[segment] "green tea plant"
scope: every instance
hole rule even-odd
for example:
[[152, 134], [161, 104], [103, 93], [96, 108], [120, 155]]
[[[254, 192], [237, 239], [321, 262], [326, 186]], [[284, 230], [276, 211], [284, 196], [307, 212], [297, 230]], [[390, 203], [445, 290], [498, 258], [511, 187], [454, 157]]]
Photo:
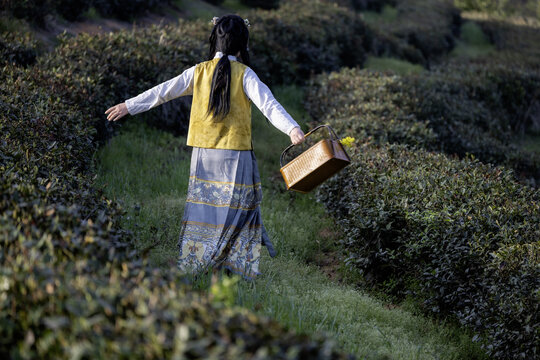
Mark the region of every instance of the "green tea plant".
[[537, 99], [540, 77], [538, 72], [478, 60], [467, 63], [451, 63], [434, 71], [418, 75], [400, 76], [390, 73], [381, 73], [355, 69], [344, 69], [337, 73], [320, 76], [313, 82], [308, 99], [308, 108], [313, 117], [321, 121], [332, 121], [340, 131], [351, 131], [362, 137], [371, 137], [378, 142], [404, 143], [465, 157], [469, 152], [485, 162], [504, 165], [514, 169], [517, 178], [534, 185], [540, 178], [540, 159], [535, 152], [521, 150], [513, 143], [515, 138], [530, 131], [534, 124], [532, 110]]
[[[308, 107], [318, 122], [328, 122], [343, 136], [353, 136], [359, 143], [352, 151], [353, 162], [348, 169], [324, 184], [318, 192], [318, 198], [339, 221], [345, 233], [340, 243], [348, 254], [347, 265], [361, 274], [365, 283], [376, 286], [397, 297], [412, 296], [421, 300], [426, 312], [452, 316], [476, 331], [476, 338], [494, 358], [533, 358], [537, 352], [538, 327], [540, 323], [538, 315], [540, 208], [540, 191], [518, 183], [513, 170], [482, 163], [467, 153], [462, 159], [427, 150], [447, 150], [448, 138], [437, 126], [464, 134], [454, 136], [471, 149], [491, 141], [491, 153], [503, 154], [502, 140], [497, 137], [497, 125], [512, 132], [512, 125], [519, 125], [519, 109], [530, 100], [521, 89], [536, 86], [536, 77], [530, 74], [490, 68], [478, 69], [469, 72], [437, 72], [408, 77], [351, 69], [318, 77], [308, 97]], [[484, 137], [466, 137], [468, 130]], [[486, 125], [475, 122], [486, 116]], [[512, 112], [513, 117], [505, 117], [505, 111]], [[499, 111], [498, 119], [490, 111]], [[517, 152], [506, 156], [519, 157]], [[471, 120], [459, 122], [466, 117]]]

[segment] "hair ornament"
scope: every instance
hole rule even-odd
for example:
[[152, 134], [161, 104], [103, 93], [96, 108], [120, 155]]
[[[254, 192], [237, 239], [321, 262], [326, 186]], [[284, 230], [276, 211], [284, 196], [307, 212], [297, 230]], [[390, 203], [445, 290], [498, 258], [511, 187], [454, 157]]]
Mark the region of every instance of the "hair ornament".
[[213, 17], [212, 21], [211, 21], [214, 26], [216, 25], [219, 19], [219, 17]]
[[244, 22], [247, 27], [250, 27], [250, 23], [248, 19], [246, 19], [248, 18], [244, 19]]

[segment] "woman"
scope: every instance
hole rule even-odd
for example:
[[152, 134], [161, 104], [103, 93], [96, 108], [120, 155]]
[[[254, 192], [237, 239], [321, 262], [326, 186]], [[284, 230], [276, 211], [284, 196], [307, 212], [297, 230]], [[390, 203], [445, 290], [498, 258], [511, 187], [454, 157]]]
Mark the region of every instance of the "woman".
[[304, 142], [304, 134], [298, 125], [276, 100], [270, 90], [249, 67], [248, 43], [249, 39], [248, 22], [235, 14], [213, 19], [214, 26], [210, 38], [209, 60], [200, 63], [186, 70], [180, 75], [110, 108], [106, 112], [108, 121], [116, 121], [128, 113], [132, 115], [146, 111], [165, 102], [184, 95], [194, 95], [186, 144], [193, 147], [188, 191], [179, 239], [179, 252], [178, 267], [183, 272], [199, 273], [210, 267], [215, 269], [224, 268], [241, 275], [246, 279], [253, 279], [260, 274], [258, 270], [261, 246], [265, 244], [271, 256], [275, 256], [275, 251], [263, 225], [260, 210], [262, 191], [258, 168], [251, 141], [251, 100], [274, 126], [289, 136], [293, 144]]

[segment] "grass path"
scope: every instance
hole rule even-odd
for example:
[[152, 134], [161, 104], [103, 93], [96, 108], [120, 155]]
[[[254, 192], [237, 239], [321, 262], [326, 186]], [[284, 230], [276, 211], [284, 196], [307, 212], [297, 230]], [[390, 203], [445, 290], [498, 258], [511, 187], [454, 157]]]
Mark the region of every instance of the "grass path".
[[[471, 341], [469, 336], [456, 327], [440, 324], [415, 313], [413, 308], [388, 306], [351, 286], [332, 281], [312, 262], [336, 251], [334, 243], [336, 230], [330, 218], [312, 196], [286, 192], [279, 171], [279, 153], [289, 142], [288, 138], [266, 122], [261, 114], [254, 108], [253, 126], [255, 151], [263, 184], [262, 214], [265, 225], [279, 254], [272, 259], [264, 249], [260, 269], [263, 274], [253, 283], [241, 281], [234, 287], [234, 302], [272, 317], [298, 331], [309, 333], [324, 332], [333, 338], [346, 350], [355, 354], [362, 359], [468, 359], [483, 358], [482, 353]], [[185, 200], [189, 170], [189, 149], [185, 147], [185, 139], [145, 126], [141, 117], [128, 117], [121, 132], [97, 153], [96, 163], [98, 174], [96, 185], [105, 187], [105, 194], [122, 202], [127, 212], [122, 221], [124, 226], [134, 232], [140, 250], [154, 243], [158, 244], [150, 253], [151, 258], [158, 266], [169, 267], [173, 272], [177, 253], [176, 247]], [[294, 86], [276, 89], [276, 96], [298, 122], [304, 122], [306, 115], [301, 105], [302, 91]]]

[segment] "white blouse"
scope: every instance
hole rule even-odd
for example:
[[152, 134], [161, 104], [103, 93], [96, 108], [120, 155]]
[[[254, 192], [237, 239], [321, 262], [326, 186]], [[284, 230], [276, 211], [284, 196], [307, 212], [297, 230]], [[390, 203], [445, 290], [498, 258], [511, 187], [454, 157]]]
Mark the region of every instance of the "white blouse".
[[[280, 103], [276, 100], [268, 86], [262, 82], [251, 68], [247, 67], [244, 73], [243, 82], [243, 86], [245, 93], [248, 97], [270, 121], [279, 130], [288, 135], [296, 127], [300, 127], [297, 123], [287, 112]], [[179, 75], [125, 101], [126, 106], [129, 114], [134, 115], [146, 111], [163, 103], [178, 97], [193, 94], [193, 79], [196, 64]], [[214, 58], [222, 57], [223, 53], [218, 51]], [[237, 61], [237, 57], [229, 55], [229, 59], [233, 61]]]

